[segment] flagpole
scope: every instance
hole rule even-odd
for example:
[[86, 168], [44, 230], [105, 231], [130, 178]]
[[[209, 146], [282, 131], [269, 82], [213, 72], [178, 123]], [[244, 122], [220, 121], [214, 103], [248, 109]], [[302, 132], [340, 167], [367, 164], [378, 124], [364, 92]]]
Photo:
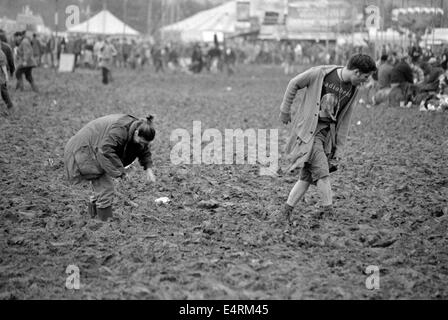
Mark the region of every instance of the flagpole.
[[123, 27], [123, 37], [125, 37], [126, 31], [125, 33], [126, 28], [127, 18], [127, 0], [124, 0], [123, 3], [124, 22]]
[[147, 11], [147, 34], [150, 35], [152, 30], [151, 24], [152, 18], [151, 16], [152, 12], [152, 1], [150, 0], [148, 0]]
[[55, 11], [54, 15], [55, 22], [54, 20], [55, 26], [54, 24], [55, 29], [54, 46], [54, 50], [53, 55], [54, 53], [53, 62], [53, 66], [55, 69], [56, 71], [56, 65], [60, 64], [59, 63], [58, 58], [58, 22], [59, 24], [58, 17], [58, 0], [55, 0]]
[[[104, 36], [106, 34], [105, 30], [106, 26], [105, 25], [106, 23], [105, 18], [106, 20], [106, 16], [107, 15], [103, 14], [103, 21], [102, 19], [103, 25], [102, 32]], [[103, 10], [106, 11], [107, 9], [107, 0], [103, 0]]]
[[87, 34], [89, 34], [89, 28], [90, 12], [90, 7], [88, 4], [86, 12], [87, 14]]
[[55, 0], [55, 28], [56, 38], [58, 34], [58, 0]]

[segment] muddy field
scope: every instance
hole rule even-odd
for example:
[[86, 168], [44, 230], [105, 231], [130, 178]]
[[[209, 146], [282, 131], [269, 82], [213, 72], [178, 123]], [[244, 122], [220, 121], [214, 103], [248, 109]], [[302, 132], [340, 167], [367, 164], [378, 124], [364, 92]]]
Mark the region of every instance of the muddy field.
[[[314, 187], [294, 212], [295, 227], [286, 230], [273, 227], [274, 216], [282, 206], [298, 176], [292, 174], [275, 177], [258, 176], [258, 166], [244, 165], [172, 165], [170, 161], [170, 135], [173, 129], [184, 128], [192, 132], [193, 121], [202, 121], [202, 128], [279, 129], [281, 148], [285, 143], [289, 131], [278, 122], [278, 110], [289, 78], [273, 67], [248, 67], [231, 77], [207, 74], [198, 75], [116, 72], [114, 82], [108, 87], [101, 86], [99, 72], [79, 71], [73, 74], [57, 74], [47, 70], [35, 70], [42, 92], [39, 96], [29, 91], [14, 97], [20, 111], [13, 117], [0, 119], [0, 299], [357, 299], [448, 299], [448, 168], [448, 113], [428, 112], [382, 106], [377, 108], [358, 107], [353, 120], [343, 168], [332, 175], [337, 216], [317, 223], [312, 218], [318, 198]], [[68, 139], [90, 120], [109, 113], [155, 114], [158, 133], [153, 148], [157, 184], [146, 185], [142, 169], [136, 164], [129, 181], [117, 181], [116, 189], [119, 193], [114, 202], [116, 220], [107, 224], [91, 219], [86, 211], [90, 185], [72, 187], [64, 180], [63, 149]], [[75, 264], [80, 270], [81, 289], [73, 291], [66, 289], [66, 267]], [[380, 290], [366, 290], [366, 268], [372, 264], [380, 268]], [[156, 205], [154, 199], [167, 196], [172, 200], [168, 205]]]

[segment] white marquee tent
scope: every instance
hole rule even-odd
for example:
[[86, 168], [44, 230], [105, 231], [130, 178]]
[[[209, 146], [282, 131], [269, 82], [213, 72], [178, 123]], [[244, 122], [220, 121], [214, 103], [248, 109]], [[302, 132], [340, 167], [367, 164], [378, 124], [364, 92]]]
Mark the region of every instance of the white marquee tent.
[[235, 27], [237, 23], [237, 16], [236, 11], [237, 1], [230, 1], [211, 9], [202, 11], [188, 18], [176, 23], [161, 28], [161, 32], [164, 39], [180, 40], [185, 42], [210, 41], [215, 33], [220, 38], [227, 34], [232, 34], [236, 32]]
[[97, 34], [98, 35], [117, 35], [134, 36], [138, 36], [139, 32], [127, 25], [107, 10], [103, 10], [88, 20], [81, 23], [67, 30], [67, 33]]

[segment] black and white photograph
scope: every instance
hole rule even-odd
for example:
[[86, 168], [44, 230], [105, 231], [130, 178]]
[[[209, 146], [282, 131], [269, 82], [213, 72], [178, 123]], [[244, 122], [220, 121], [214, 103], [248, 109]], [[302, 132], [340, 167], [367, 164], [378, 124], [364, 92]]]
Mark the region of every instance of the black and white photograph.
[[269, 303], [317, 300], [448, 300], [448, 1], [437, 0], [0, 0], [0, 300], [112, 300], [177, 301], [165, 311], [177, 319], [268, 317], [280, 313], [282, 304]]

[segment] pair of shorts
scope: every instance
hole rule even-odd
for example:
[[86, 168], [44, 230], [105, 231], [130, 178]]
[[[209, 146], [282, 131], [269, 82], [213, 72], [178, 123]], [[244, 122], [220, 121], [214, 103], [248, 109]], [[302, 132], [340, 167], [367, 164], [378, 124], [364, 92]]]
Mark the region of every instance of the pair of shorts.
[[313, 145], [310, 156], [308, 160], [304, 165], [300, 172], [300, 180], [308, 182], [311, 184], [315, 185], [318, 180], [328, 177], [330, 175], [329, 168], [329, 163], [328, 156], [325, 152], [325, 144], [327, 139], [327, 135], [330, 134], [328, 130], [322, 130], [315, 136]]

